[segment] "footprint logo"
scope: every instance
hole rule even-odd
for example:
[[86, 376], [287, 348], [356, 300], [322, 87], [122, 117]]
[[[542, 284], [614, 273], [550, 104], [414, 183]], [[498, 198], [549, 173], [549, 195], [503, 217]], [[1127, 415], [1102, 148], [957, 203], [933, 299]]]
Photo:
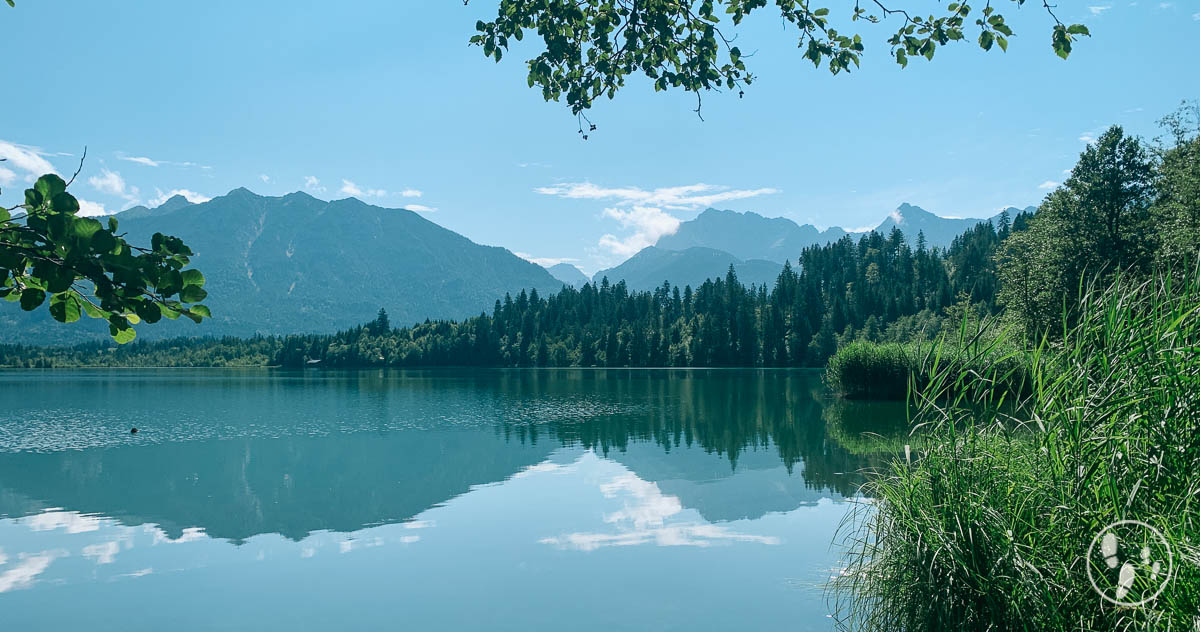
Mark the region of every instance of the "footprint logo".
[[1169, 582], [1173, 559], [1169, 544], [1160, 531], [1148, 524], [1134, 520], [1124, 520], [1113, 523], [1101, 530], [1093, 540], [1088, 552], [1087, 574], [1092, 586], [1104, 599], [1117, 605], [1128, 607], [1138, 607], [1156, 598]]

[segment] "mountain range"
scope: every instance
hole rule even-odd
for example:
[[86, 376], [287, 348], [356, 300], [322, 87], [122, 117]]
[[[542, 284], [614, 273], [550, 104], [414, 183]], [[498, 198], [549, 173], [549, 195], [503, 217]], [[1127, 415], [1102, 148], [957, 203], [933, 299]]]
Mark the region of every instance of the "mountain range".
[[[166, 337], [184, 335], [245, 335], [334, 331], [368, 321], [383, 306], [395, 324], [409, 324], [427, 319], [463, 318], [491, 310], [497, 299], [525, 288], [547, 293], [561, 289], [563, 284], [543, 268], [499, 247], [479, 245], [408, 210], [380, 208], [351, 198], [326, 202], [300, 192], [278, 197], [260, 196], [242, 188], [198, 205], [177, 196], [156, 208], [135, 207], [117, 215], [120, 229], [131, 243], [148, 243], [155, 232], [179, 236], [196, 252], [191, 262], [206, 275], [212, 319], [199, 325], [180, 319], [137, 328], [141, 337]], [[67, 328], [51, 320], [45, 309], [27, 313], [10, 304], [0, 310], [0, 330], [20, 333], [6, 337], [6, 342], [67, 343], [106, 337], [106, 323], [85, 319]]]
[[[369, 321], [382, 306], [395, 324], [406, 325], [429, 319], [454, 319], [490, 312], [497, 298], [533, 288], [544, 294], [606, 278], [612, 283], [624, 280], [631, 290], [649, 290], [664, 284], [700, 286], [708, 278], [723, 277], [731, 266], [744, 284], [771, 285], [788, 259], [794, 262], [804, 248], [859, 234], [835, 227], [823, 230], [782, 218], [767, 218], [755, 213], [709, 209], [620, 264], [589, 277], [572, 264], [562, 263], [544, 268], [500, 247], [480, 245], [409, 210], [381, 208], [352, 198], [325, 202], [300, 191], [279, 197], [261, 196], [243, 188], [196, 205], [177, 195], [154, 208], [134, 207], [115, 216], [130, 243], [148, 243], [155, 232], [179, 236], [194, 250], [193, 264], [205, 274], [212, 318], [198, 326], [182, 319], [137, 328], [144, 339], [188, 335], [241, 336], [335, 331]], [[68, 328], [53, 321], [45, 309], [25, 313], [14, 305], [0, 309], [0, 330], [7, 332], [4, 343], [66, 344], [107, 338], [107, 323], [86, 319]], [[874, 229], [884, 233], [899, 227], [911, 242], [922, 231], [929, 246], [947, 247], [954, 237], [982, 220], [944, 218], [904, 203]]]
[[[800, 225], [787, 218], [767, 218], [757, 213], [707, 209], [692, 220], [682, 222], [674, 233], [661, 237], [654, 246], [647, 247], [616, 267], [597, 272], [592, 278], [597, 282], [607, 277], [612, 284], [623, 279], [633, 290], [646, 290], [661, 286], [665, 279], [680, 285], [696, 285], [695, 281], [724, 276], [731, 264], [742, 283], [772, 284], [786, 261], [795, 262], [805, 248], [834, 242], [846, 236], [858, 237], [868, 231], [848, 231], [837, 226], [822, 230], [810, 224]], [[996, 222], [1001, 214], [985, 219], [941, 217], [919, 207], [905, 203], [892, 212], [873, 230], [886, 235], [894, 228], [900, 228], [907, 241], [915, 247], [918, 235], [924, 234], [927, 247], [948, 248], [955, 237], [982, 222]], [[1011, 207], [1004, 210], [1014, 217], [1022, 211], [1033, 211], [1034, 207], [1019, 209]]]

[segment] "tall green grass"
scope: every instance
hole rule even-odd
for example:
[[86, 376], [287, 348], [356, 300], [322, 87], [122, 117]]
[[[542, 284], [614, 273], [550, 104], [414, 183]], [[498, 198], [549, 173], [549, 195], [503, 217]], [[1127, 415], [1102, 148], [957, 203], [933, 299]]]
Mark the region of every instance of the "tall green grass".
[[856, 341], [843, 346], [830, 358], [823, 377], [833, 391], [849, 399], [881, 399], [904, 400], [911, 394], [926, 392], [933, 388], [943, 375], [956, 374], [964, 376], [961, 387], [969, 391], [983, 390], [1027, 396], [1031, 389], [1030, 372], [1031, 357], [996, 319], [989, 318], [982, 321], [963, 320], [959, 328], [931, 342], [883, 343]]
[[[922, 387], [914, 392], [915, 423], [924, 438], [909, 462], [902, 459], [870, 480], [864, 493], [873, 500], [857, 505], [844, 526], [847, 569], [830, 587], [837, 619], [845, 629], [876, 631], [979, 630], [1193, 630], [1200, 610], [1200, 341], [1200, 283], [1194, 270], [1181, 281], [1168, 274], [1143, 283], [1119, 278], [1112, 286], [1087, 292], [1061, 342], [1040, 344], [1026, 353], [1028, 391], [1022, 394], [995, 387], [1013, 378], [1004, 361], [980, 367], [958, 362], [934, 363]], [[1087, 575], [1088, 548], [1104, 526], [1123, 519], [1141, 520], [1162, 530], [1174, 553], [1173, 575], [1156, 600], [1137, 608], [1118, 607], [1103, 600], [1092, 588]], [[1020, 410], [1019, 415], [978, 416], [979, 408]]]

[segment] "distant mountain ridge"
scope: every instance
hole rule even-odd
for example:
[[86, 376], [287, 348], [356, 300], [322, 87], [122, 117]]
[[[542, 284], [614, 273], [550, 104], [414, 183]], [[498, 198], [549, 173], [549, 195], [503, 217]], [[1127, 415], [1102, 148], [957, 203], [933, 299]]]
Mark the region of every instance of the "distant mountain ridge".
[[[381, 306], [388, 311], [393, 323], [407, 325], [427, 319], [465, 318], [488, 310], [505, 294], [536, 288], [541, 293], [558, 291], [564, 284], [540, 266], [520, 258], [504, 248], [480, 245], [409, 210], [376, 207], [353, 198], [324, 202], [299, 191], [279, 197], [260, 196], [241, 188], [197, 205], [178, 196], [153, 209], [138, 206], [117, 215], [121, 230], [131, 243], [148, 243], [155, 231], [180, 237], [194, 250], [193, 264], [206, 275], [212, 319], [198, 325], [180, 320], [138, 327], [139, 337], [157, 338], [184, 335], [239, 335], [329, 332], [370, 321]], [[0, 311], [0, 328], [8, 332], [7, 342], [39, 344], [66, 343], [107, 337], [103, 322], [86, 319], [69, 327], [53, 322], [44, 309], [29, 314], [9, 305]]]
[[612, 283], [624, 280], [631, 290], [652, 290], [662, 286], [665, 280], [673, 285], [697, 287], [709, 278], [724, 277], [731, 265], [742, 284], [772, 285], [782, 269], [782, 264], [761, 259], [743, 260], [727, 252], [705, 247], [692, 247], [682, 250], [672, 250], [652, 246], [644, 249], [623, 263], [615, 267], [597, 272], [592, 278], [598, 282], [606, 278]]
[[578, 288], [592, 280], [577, 267], [568, 263], [560, 263], [552, 266], [546, 267], [550, 274], [563, 283]]
[[[661, 237], [654, 246], [645, 248], [620, 265], [595, 273], [594, 282], [606, 277], [612, 282], [625, 280], [631, 289], [653, 289], [668, 280], [674, 285], [697, 285], [710, 278], [723, 277], [732, 263], [742, 283], [773, 284], [784, 261], [796, 262], [804, 248], [831, 243], [848, 235], [856, 238], [869, 231], [851, 232], [837, 226], [822, 230], [810, 224], [800, 225], [785, 217], [768, 218], [753, 212], [707, 209], [695, 218], [681, 223], [674, 233]], [[955, 238], [979, 223], [997, 221], [1001, 214], [985, 219], [940, 217], [915, 205], [903, 203], [872, 230], [887, 235], [894, 228], [900, 228], [910, 246], [915, 247], [919, 234], [924, 233], [927, 247], [948, 248]], [[1034, 206], [1023, 209], [1005, 208], [1012, 218], [1022, 211], [1034, 211]]]
[[806, 247], [835, 241], [849, 233], [838, 226], [821, 231], [811, 224], [800, 225], [789, 219], [780, 217], [768, 218], [753, 212], [740, 213], [727, 210], [708, 209], [692, 220], [682, 222], [675, 233], [661, 237], [654, 246], [668, 250], [683, 250], [693, 247], [704, 247], [727, 252], [741, 259], [763, 259], [780, 263], [795, 258]]

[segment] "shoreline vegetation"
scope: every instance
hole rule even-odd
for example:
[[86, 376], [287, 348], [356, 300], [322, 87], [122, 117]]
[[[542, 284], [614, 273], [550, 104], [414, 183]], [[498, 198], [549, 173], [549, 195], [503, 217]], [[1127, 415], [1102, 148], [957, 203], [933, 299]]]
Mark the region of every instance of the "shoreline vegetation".
[[[996, 406], [1014, 395], [1003, 386], [1010, 379], [1005, 364], [942, 363], [922, 377], [922, 388], [913, 395], [913, 425], [921, 429], [920, 444], [910, 462], [897, 461], [870, 477], [863, 491], [874, 502], [857, 505], [842, 529], [849, 564], [830, 590], [842, 626], [856, 630], [996, 629], [1189, 630], [1200, 607], [1200, 509], [1195, 494], [1200, 482], [1200, 270], [1179, 278], [1167, 273], [1144, 279], [1122, 277], [1085, 293], [1061, 341], [1045, 344], [1028, 355], [1028, 394], [1019, 397], [1020, 418], [998, 415], [982, 419], [973, 411]], [[1118, 520], [1139, 520], [1161, 530], [1175, 556], [1168, 587], [1155, 600], [1139, 608], [1115, 607], [1101, 599], [1089, 584], [1087, 551], [1099, 531]], [[854, 350], [847, 357], [894, 358], [897, 350]], [[1009, 340], [1013, 330], [1002, 330], [996, 337]], [[970, 387], [980, 382], [1000, 388]]]

